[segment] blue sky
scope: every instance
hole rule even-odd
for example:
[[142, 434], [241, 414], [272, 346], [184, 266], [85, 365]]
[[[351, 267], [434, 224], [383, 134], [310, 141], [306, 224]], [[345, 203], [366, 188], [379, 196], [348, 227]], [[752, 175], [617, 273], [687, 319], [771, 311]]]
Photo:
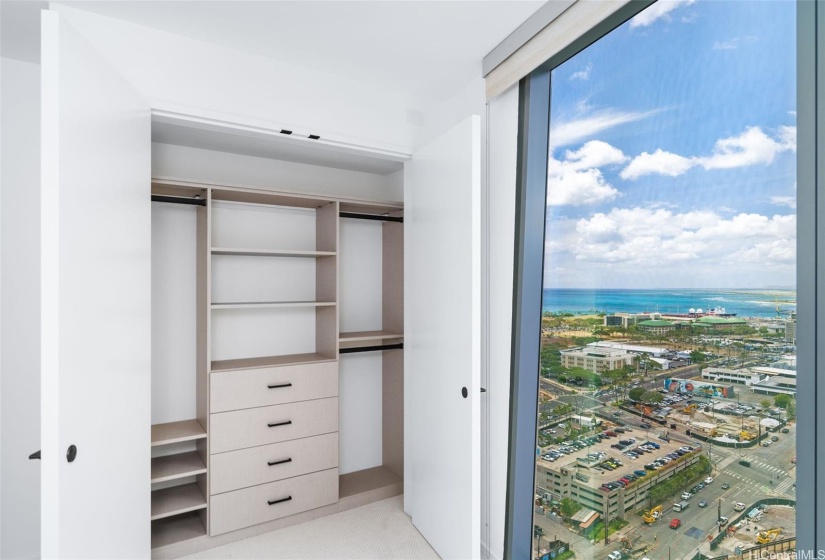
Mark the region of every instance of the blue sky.
[[662, 0], [552, 71], [551, 119], [551, 159], [549, 168], [545, 284], [549, 287], [657, 288], [661, 287], [740, 288], [793, 287], [795, 282], [796, 97], [795, 4], [791, 1]]

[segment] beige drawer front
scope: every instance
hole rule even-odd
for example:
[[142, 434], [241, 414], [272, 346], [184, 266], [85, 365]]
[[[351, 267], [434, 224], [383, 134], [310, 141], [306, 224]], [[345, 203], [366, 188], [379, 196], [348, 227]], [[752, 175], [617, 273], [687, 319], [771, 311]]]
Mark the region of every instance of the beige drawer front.
[[210, 450], [213, 454], [314, 436], [338, 431], [338, 397], [220, 413], [211, 415], [210, 432]]
[[214, 413], [221, 412], [338, 396], [338, 362], [320, 363], [212, 373], [210, 380], [210, 412]]
[[339, 482], [338, 468], [328, 470], [217, 495], [211, 497], [209, 510], [211, 536], [217, 535], [306, 511], [334, 503], [338, 501]]
[[209, 470], [210, 491], [212, 495], [338, 467], [338, 433], [332, 433], [307, 438], [212, 455]]

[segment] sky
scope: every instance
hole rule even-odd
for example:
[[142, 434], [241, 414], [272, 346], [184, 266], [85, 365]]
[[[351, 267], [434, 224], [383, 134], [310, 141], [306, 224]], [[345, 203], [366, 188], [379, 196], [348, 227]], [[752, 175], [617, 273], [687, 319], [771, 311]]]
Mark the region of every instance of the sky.
[[555, 288], [791, 288], [795, 287], [796, 240], [796, 4], [789, 0], [661, 0], [552, 71], [551, 119], [544, 285]]

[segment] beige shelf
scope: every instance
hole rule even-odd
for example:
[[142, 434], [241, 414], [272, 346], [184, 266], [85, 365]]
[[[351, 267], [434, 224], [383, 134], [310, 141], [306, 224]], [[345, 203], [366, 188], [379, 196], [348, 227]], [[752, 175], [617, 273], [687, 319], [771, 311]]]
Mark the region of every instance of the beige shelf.
[[336, 302], [301, 301], [293, 302], [242, 302], [212, 303], [210, 307], [214, 310], [229, 309], [276, 308], [316, 307], [322, 307], [335, 306]]
[[184, 485], [161, 489], [152, 492], [151, 501], [151, 520], [156, 520], [206, 508], [206, 500], [195, 482]]
[[341, 332], [339, 335], [339, 342], [365, 342], [376, 341], [376, 342], [389, 339], [396, 339], [403, 338], [403, 334], [394, 332], [380, 330], [378, 331]]
[[197, 420], [186, 420], [182, 421], [153, 425], [151, 428], [151, 446], [156, 446], [206, 438], [206, 433], [204, 429]]
[[314, 353], [307, 354], [299, 354], [263, 357], [240, 359], [213, 361], [211, 367], [211, 372], [251, 369], [276, 366], [293, 365], [335, 361], [336, 357]]
[[151, 481], [153, 484], [206, 473], [207, 469], [197, 451], [183, 453], [153, 458], [151, 462]]
[[206, 536], [206, 530], [200, 518], [200, 514], [198, 511], [157, 520], [152, 522], [151, 533], [151, 547], [154, 549], [197, 538]]
[[228, 255], [251, 256], [289, 257], [298, 257], [311, 258], [335, 256], [337, 252], [325, 251], [312, 251], [290, 250], [270, 250], [250, 249], [228, 248], [221, 248], [213, 247], [211, 251], [213, 255]]
[[358, 471], [339, 476], [339, 499], [343, 500], [345, 498], [391, 486], [396, 485], [403, 485], [403, 478], [384, 465], [372, 468]]

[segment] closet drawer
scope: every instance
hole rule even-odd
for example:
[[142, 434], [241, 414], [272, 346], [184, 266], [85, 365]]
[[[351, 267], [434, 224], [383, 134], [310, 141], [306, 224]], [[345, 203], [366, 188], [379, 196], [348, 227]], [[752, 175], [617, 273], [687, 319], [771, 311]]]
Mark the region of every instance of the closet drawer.
[[210, 401], [212, 413], [338, 396], [338, 362], [319, 363], [211, 373]]
[[339, 481], [338, 468], [319, 472], [213, 496], [210, 501], [210, 534], [213, 536], [288, 516], [338, 502]]
[[338, 431], [338, 397], [220, 413], [210, 415], [210, 450], [213, 454], [308, 437]]
[[329, 469], [338, 467], [338, 433], [332, 433], [323, 435], [213, 455], [209, 468], [210, 491], [212, 495]]

